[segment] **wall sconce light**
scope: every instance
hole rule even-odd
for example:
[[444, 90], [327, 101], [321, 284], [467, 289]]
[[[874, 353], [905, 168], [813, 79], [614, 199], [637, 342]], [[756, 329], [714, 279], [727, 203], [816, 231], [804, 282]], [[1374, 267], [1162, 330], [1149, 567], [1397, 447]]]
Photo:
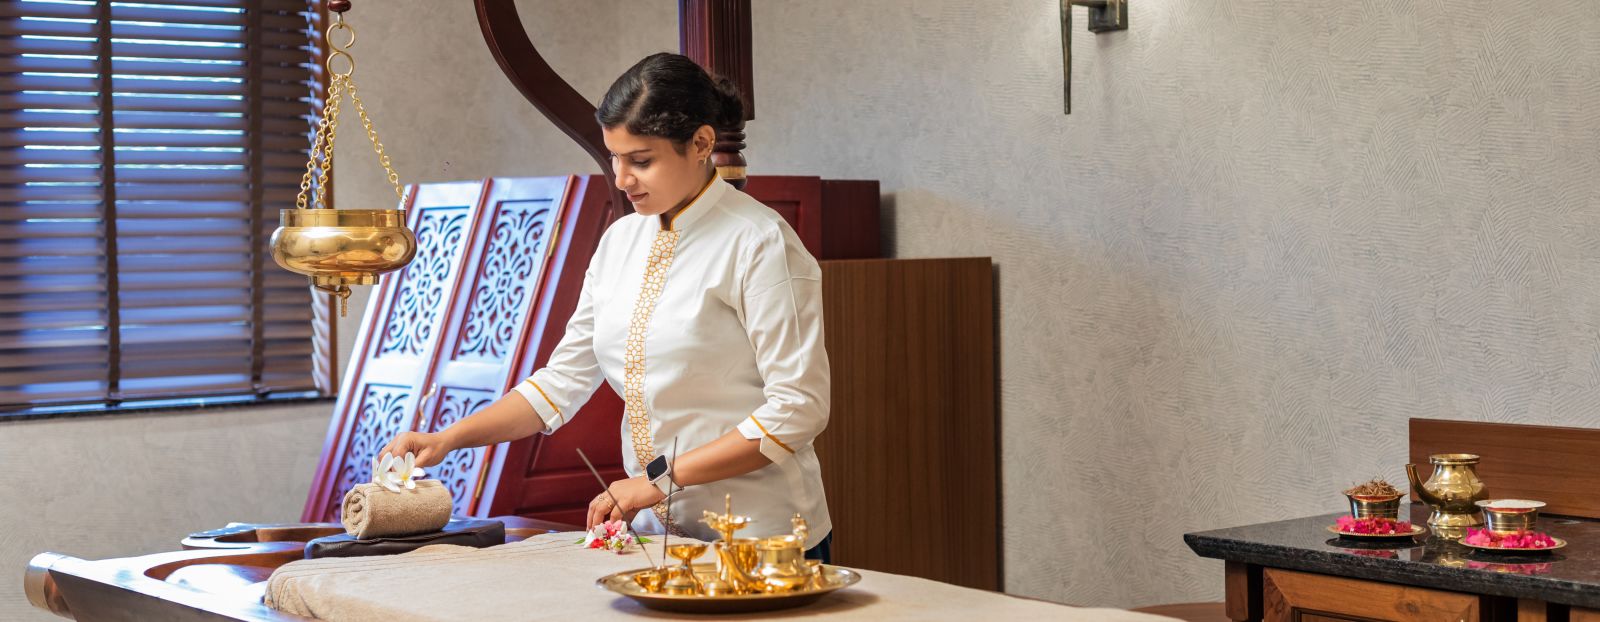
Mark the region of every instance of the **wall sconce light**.
[[1127, 0], [1060, 0], [1064, 79], [1064, 114], [1071, 114], [1072, 57], [1071, 45], [1072, 33], [1072, 5], [1085, 6], [1088, 10], [1088, 30], [1097, 34], [1115, 31], [1126, 30], [1128, 26]]

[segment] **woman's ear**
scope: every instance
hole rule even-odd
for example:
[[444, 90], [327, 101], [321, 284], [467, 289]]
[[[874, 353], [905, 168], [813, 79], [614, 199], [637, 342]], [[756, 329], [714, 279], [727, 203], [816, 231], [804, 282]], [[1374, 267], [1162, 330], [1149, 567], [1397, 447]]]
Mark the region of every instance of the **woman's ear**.
[[697, 161], [705, 161], [710, 159], [716, 140], [716, 131], [709, 125], [702, 125], [696, 132], [692, 140], [693, 156]]

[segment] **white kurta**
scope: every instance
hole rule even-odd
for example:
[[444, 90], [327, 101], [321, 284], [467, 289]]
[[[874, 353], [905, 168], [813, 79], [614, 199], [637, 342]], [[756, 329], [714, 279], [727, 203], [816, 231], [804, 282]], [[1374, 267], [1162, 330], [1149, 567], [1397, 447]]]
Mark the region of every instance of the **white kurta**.
[[[722, 513], [724, 494], [732, 494], [735, 513], [754, 517], [755, 523], [737, 533], [742, 538], [789, 533], [793, 514], [804, 516], [810, 527], [808, 548], [832, 531], [813, 441], [828, 422], [830, 388], [829, 367], [824, 344], [821, 269], [788, 224], [774, 211], [717, 178], [668, 225], [656, 216], [627, 215], [605, 232], [586, 274], [579, 303], [548, 365], [514, 388], [531, 403], [549, 434], [564, 425], [605, 379], [627, 404], [621, 428], [625, 470], [638, 477], [650, 459], [669, 452], [676, 437], [680, 456], [736, 428], [747, 439], [760, 439], [760, 451], [774, 463], [745, 475], [685, 489], [672, 497], [671, 520], [685, 533], [708, 542], [718, 536], [700, 521], [704, 509]], [[663, 530], [658, 511], [641, 511], [633, 524], [645, 533]]]

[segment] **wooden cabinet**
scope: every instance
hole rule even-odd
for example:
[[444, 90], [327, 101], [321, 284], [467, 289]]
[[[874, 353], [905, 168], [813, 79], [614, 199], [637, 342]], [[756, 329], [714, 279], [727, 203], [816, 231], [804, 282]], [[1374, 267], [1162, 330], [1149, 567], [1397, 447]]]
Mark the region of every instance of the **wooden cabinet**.
[[1263, 619], [1267, 622], [1320, 622], [1386, 620], [1428, 622], [1476, 622], [1495, 618], [1484, 616], [1484, 597], [1415, 587], [1276, 569], [1265, 569], [1263, 573], [1264, 604]]

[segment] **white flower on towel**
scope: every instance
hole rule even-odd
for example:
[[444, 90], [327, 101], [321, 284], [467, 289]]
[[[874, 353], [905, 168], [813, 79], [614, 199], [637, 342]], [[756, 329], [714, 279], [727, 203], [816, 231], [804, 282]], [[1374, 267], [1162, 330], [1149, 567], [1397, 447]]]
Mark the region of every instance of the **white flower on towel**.
[[397, 459], [392, 455], [384, 454], [381, 459], [375, 456], [373, 460], [373, 482], [393, 492], [400, 492], [402, 487], [407, 490], [414, 490], [416, 486], [415, 479], [426, 475], [423, 470], [415, 467], [415, 455], [411, 452], [407, 452], [402, 459]]

